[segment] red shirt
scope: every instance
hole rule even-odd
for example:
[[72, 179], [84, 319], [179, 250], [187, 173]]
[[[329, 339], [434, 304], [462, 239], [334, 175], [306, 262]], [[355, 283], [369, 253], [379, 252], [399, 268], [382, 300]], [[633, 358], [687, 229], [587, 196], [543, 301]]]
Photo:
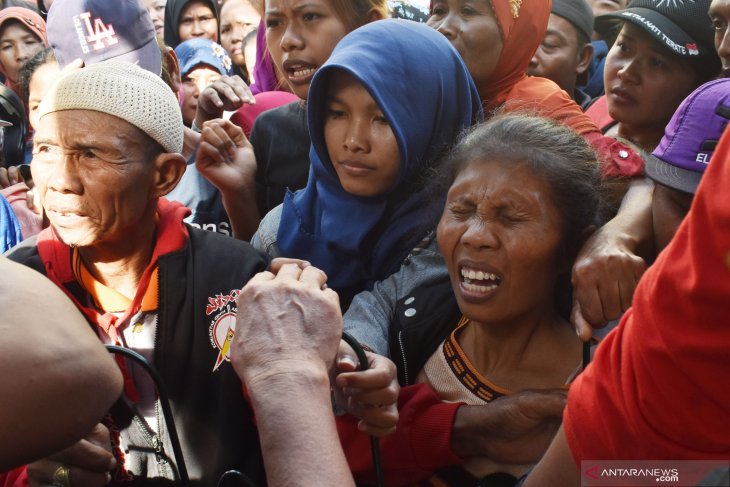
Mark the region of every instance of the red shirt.
[[598, 348], [594, 361], [572, 386], [564, 419], [564, 429], [576, 463], [585, 460], [673, 459], [729, 459], [730, 455], [730, 202], [728, 195], [730, 179], [730, 137], [725, 133], [703, 178], [689, 214], [672, 241], [642, 278], [634, 296], [633, 307], [624, 316], [618, 328], [611, 333]]

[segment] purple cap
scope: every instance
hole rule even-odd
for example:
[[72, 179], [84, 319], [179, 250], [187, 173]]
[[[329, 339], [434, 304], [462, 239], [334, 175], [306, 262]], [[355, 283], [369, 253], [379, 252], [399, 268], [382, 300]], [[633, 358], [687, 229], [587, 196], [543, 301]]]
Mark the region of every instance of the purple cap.
[[162, 60], [153, 25], [148, 12], [139, 0], [55, 0], [48, 13], [47, 28], [48, 39], [61, 68], [80, 57], [88, 65], [112, 59], [134, 63], [158, 76], [162, 70]]
[[665, 130], [665, 134], [657, 148], [647, 158], [645, 167], [647, 175], [652, 179], [666, 186], [688, 193], [694, 194], [714, 152], [716, 146], [730, 118], [730, 79], [719, 79], [700, 86], [685, 99], [674, 114]]

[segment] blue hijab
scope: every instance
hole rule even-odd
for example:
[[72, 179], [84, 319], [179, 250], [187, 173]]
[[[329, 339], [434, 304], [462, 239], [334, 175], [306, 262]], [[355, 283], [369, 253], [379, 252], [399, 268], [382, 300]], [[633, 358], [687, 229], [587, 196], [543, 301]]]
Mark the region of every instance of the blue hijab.
[[[482, 117], [481, 103], [475, 86], [458, 53], [444, 36], [432, 28], [410, 21], [392, 19], [370, 23], [350, 33], [339, 42], [328, 61], [317, 71], [310, 85], [307, 116], [311, 139], [309, 180], [305, 188], [285, 196], [277, 239], [282, 255], [307, 260], [327, 273], [329, 286], [339, 292], [343, 302], [396, 271], [407, 254], [436, 223], [443, 207], [444, 195], [437, 196], [413, 181], [423, 179], [424, 171], [455, 142], [458, 135]], [[328, 80], [335, 70], [345, 70], [363, 84], [388, 120], [398, 143], [401, 164], [396, 182], [389, 193], [374, 197], [362, 197], [349, 194], [342, 187], [329, 157], [324, 137]]]

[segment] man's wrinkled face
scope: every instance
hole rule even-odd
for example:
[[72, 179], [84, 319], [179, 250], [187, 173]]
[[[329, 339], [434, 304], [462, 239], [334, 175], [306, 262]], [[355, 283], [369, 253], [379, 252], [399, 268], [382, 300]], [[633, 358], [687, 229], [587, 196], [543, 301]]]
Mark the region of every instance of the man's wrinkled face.
[[68, 110], [48, 114], [42, 117], [34, 137], [32, 172], [41, 203], [56, 233], [66, 244], [80, 247], [106, 245], [133, 245], [135, 232], [147, 218], [153, 218], [157, 199], [155, 184], [157, 177], [156, 166], [149, 156], [148, 137], [136, 127], [114, 116], [89, 110]]

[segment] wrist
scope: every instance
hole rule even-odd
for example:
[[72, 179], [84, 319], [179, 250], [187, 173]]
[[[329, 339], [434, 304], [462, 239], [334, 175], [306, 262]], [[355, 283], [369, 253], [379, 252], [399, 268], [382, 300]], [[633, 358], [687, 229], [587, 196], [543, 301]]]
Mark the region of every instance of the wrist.
[[477, 417], [477, 413], [481, 413], [479, 406], [462, 405], [457, 411], [454, 420], [451, 444], [450, 446], [452, 453], [462, 459], [477, 456], [484, 450], [480, 445], [482, 440], [482, 436], [477, 432], [482, 430], [481, 424], [479, 428], [474, 427], [482, 419]]
[[205, 122], [219, 118], [222, 118], [224, 112], [223, 108], [214, 112], [210, 112], [203, 109], [199, 106], [197, 110], [196, 109], [196, 114], [194, 119], [193, 124], [201, 128]]
[[247, 388], [252, 395], [256, 392], [276, 391], [280, 388], [295, 389], [307, 389], [323, 387], [329, 389], [330, 383], [329, 372], [325, 364], [321, 360], [305, 358], [287, 358], [259, 363], [236, 368], [240, 378], [245, 382]]

